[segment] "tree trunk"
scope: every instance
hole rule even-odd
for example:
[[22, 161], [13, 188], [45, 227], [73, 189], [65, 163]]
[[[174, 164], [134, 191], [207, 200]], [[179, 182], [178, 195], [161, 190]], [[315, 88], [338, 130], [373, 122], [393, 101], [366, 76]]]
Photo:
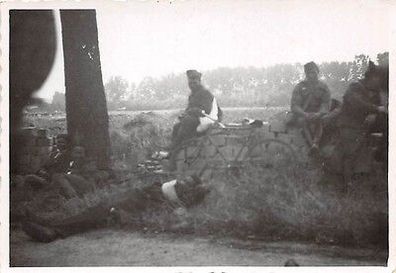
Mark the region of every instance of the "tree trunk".
[[110, 166], [110, 142], [108, 128], [108, 117], [106, 101], [102, 77], [98, 41], [98, 36], [95, 10], [61, 10], [62, 33], [65, 71], [66, 101], [66, 109], [67, 127], [68, 133], [73, 144], [83, 146], [86, 152], [86, 155], [95, 159], [97, 163], [98, 168], [107, 170]]

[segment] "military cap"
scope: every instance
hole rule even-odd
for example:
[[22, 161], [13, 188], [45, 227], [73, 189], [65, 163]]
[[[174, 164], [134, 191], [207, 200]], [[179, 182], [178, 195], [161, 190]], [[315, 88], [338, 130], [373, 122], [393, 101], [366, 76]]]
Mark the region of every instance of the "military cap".
[[195, 70], [187, 70], [186, 73], [187, 77], [191, 79], [192, 79], [196, 78], [201, 79], [202, 74], [199, 72]]
[[304, 65], [304, 70], [305, 72], [315, 70], [313, 71], [319, 72], [319, 67], [312, 61], [313, 62], [309, 62]]

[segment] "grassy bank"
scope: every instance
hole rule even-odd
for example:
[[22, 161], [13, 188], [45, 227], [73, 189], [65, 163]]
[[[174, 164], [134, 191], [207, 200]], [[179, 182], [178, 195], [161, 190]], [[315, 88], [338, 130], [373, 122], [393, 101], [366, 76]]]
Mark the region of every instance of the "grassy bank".
[[[369, 175], [355, 178], [355, 185], [346, 193], [340, 177], [324, 175], [320, 170], [309, 170], [302, 166], [295, 165], [271, 170], [247, 166], [240, 177], [236, 178], [225, 170], [216, 172], [209, 183], [213, 189], [201, 205], [192, 209], [186, 217], [190, 224], [189, 229], [200, 234], [224, 234], [247, 238], [265, 238], [269, 240], [301, 240], [329, 244], [378, 247], [382, 249], [387, 249], [388, 202], [387, 185], [387, 176], [379, 170]], [[177, 121], [178, 111], [167, 111], [160, 114], [153, 113], [136, 115], [136, 113], [119, 113], [111, 116], [109, 121], [114, 164], [116, 169], [126, 172], [133, 170], [137, 163], [142, 161], [155, 150], [168, 145], [173, 124]], [[225, 122], [237, 122], [246, 117], [266, 120], [281, 109], [266, 108], [268, 109], [241, 109], [225, 110]], [[172, 213], [164, 211], [151, 211], [143, 215], [139, 223], [141, 227], [150, 227], [156, 230], [165, 230], [169, 228], [169, 219], [175, 217]], [[65, 120], [49, 118], [34, 118], [26, 121], [39, 127], [48, 128], [51, 135], [65, 130]]]

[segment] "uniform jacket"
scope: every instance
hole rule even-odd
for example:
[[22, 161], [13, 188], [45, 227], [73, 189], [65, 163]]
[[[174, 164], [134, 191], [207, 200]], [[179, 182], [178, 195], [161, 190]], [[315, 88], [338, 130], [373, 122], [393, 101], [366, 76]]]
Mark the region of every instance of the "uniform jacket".
[[206, 114], [210, 114], [210, 113], [212, 109], [212, 103], [214, 96], [208, 90], [203, 87], [200, 88], [200, 89], [196, 91], [191, 93], [188, 99], [188, 105], [186, 111], [187, 112], [192, 109], [197, 108], [201, 110], [204, 110]]
[[[200, 89], [190, 94], [188, 100], [188, 104], [186, 112], [198, 118], [200, 123], [197, 128], [197, 132], [202, 132], [206, 130], [215, 120], [220, 121], [222, 117], [222, 111], [218, 105], [216, 100], [214, 96], [208, 90], [202, 87]], [[210, 116], [210, 118], [205, 117], [200, 114], [200, 110], [204, 110], [206, 114]]]
[[330, 103], [330, 93], [329, 89], [326, 84], [320, 81], [315, 82], [311, 82], [304, 80], [297, 84], [292, 93], [291, 105], [292, 111], [294, 106], [299, 106], [306, 112], [328, 112]]
[[360, 82], [352, 82], [349, 86], [344, 95], [343, 99], [343, 103], [338, 121], [338, 125], [354, 128], [360, 128], [363, 124], [366, 118], [369, 114], [377, 112], [377, 108], [380, 104], [380, 98], [378, 93], [373, 92], [369, 90]]

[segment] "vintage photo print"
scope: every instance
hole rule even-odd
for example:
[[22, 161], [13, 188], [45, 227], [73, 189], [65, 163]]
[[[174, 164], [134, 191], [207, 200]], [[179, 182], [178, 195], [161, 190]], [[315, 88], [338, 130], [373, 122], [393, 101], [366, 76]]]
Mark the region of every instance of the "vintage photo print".
[[237, 0], [103, 1], [70, 1], [6, 2], [1, 3], [1, 220], [3, 246], [1, 265], [8, 271], [54, 267], [63, 270], [89, 266], [102, 271], [122, 266], [124, 270], [176, 272], [260, 272], [294, 270], [333, 270], [372, 272], [391, 272], [395, 267], [392, 221], [395, 202], [392, 181], [392, 119], [389, 104], [395, 84], [391, 74], [395, 47], [395, 2], [378, 0], [358, 1]]

